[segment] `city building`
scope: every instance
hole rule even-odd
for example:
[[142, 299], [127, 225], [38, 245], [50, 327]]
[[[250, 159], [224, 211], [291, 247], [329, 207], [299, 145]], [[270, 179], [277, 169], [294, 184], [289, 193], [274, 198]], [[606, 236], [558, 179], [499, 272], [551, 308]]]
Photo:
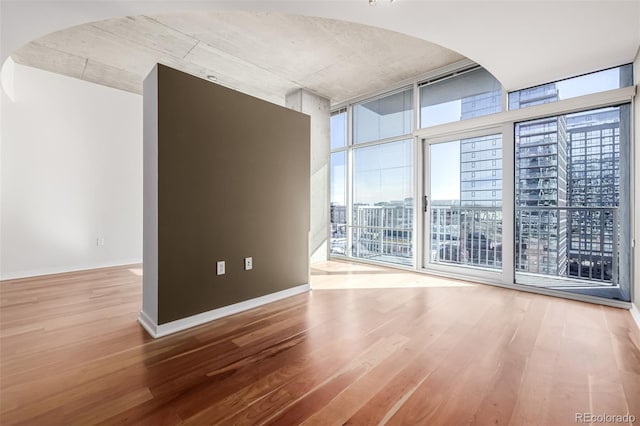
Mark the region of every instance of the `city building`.
[[501, 134], [460, 140], [460, 205], [471, 207], [500, 207], [502, 202], [502, 153]]
[[568, 172], [568, 204], [573, 208], [568, 215], [569, 266], [568, 275], [610, 282], [615, 282], [617, 271], [617, 254], [620, 193], [620, 112], [616, 108], [592, 113], [573, 114], [566, 117], [569, 153]]
[[332, 202], [330, 206], [330, 252], [333, 254], [339, 254], [346, 255], [347, 237], [347, 211], [345, 205]]
[[[516, 124], [515, 192], [516, 216], [516, 243], [519, 249], [515, 267], [522, 272], [540, 273], [560, 277], [567, 275], [567, 212], [566, 208], [567, 204], [567, 138], [565, 117], [561, 116], [540, 119]], [[510, 108], [515, 109], [558, 101], [558, 91], [555, 84], [548, 84], [543, 86], [520, 91], [515, 95], [510, 95]]]

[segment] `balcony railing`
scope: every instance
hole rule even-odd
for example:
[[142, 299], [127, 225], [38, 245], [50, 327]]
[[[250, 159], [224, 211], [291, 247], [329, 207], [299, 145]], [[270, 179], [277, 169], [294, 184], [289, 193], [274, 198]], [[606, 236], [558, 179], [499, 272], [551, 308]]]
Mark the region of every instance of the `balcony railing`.
[[[551, 276], [562, 277], [608, 285], [617, 283], [618, 265], [618, 208], [574, 207], [516, 207], [516, 220], [515, 264], [516, 271]], [[501, 208], [445, 206], [432, 206], [431, 211], [431, 262], [498, 269], [502, 267], [502, 215]]]
[[330, 253], [340, 255], [346, 255], [347, 241], [347, 225], [345, 220], [344, 222], [338, 223], [331, 222], [330, 225], [331, 232], [330, 245]]
[[353, 235], [352, 256], [360, 258], [407, 265], [413, 265], [413, 228], [405, 227], [356, 226], [351, 226]]
[[[523, 207], [515, 208], [515, 271], [551, 278], [555, 277], [570, 280], [575, 286], [588, 281], [592, 285], [613, 285], [618, 283], [619, 231], [618, 207]], [[502, 207], [431, 206], [430, 211], [431, 251], [430, 261], [434, 264], [453, 264], [494, 269], [502, 269]], [[395, 226], [377, 226], [364, 224], [351, 226], [344, 224], [332, 224], [331, 252], [335, 254], [344, 254], [359, 258], [408, 265], [413, 265], [414, 247], [414, 230], [408, 213], [403, 221], [395, 221]], [[348, 232], [352, 239], [351, 247], [347, 247]]]
[[619, 234], [617, 207], [516, 207], [516, 271], [595, 282], [604, 285], [616, 284], [618, 280], [618, 244]]
[[431, 263], [455, 264], [498, 269], [502, 268], [502, 209], [497, 207], [432, 206], [430, 211], [431, 219]]

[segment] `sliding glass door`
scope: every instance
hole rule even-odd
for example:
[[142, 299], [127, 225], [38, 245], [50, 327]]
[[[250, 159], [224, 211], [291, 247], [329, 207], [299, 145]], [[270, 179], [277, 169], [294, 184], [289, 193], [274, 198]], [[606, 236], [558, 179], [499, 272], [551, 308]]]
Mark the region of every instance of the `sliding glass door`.
[[[503, 132], [467, 138], [424, 140], [424, 182], [422, 202], [424, 246], [423, 265], [426, 269], [476, 276], [503, 282], [626, 301], [630, 300], [631, 262], [630, 193], [630, 105], [622, 105], [530, 120], [514, 124], [513, 148], [507, 152], [510, 158], [503, 159]], [[504, 177], [514, 181], [503, 194]]]
[[499, 272], [502, 268], [502, 241], [503, 237], [502, 202], [502, 134], [491, 134], [476, 137], [459, 139], [440, 142], [425, 141], [425, 175], [423, 204], [425, 239], [424, 259], [423, 264], [426, 269], [454, 270], [460, 268], [467, 268], [467, 273], [494, 272]]

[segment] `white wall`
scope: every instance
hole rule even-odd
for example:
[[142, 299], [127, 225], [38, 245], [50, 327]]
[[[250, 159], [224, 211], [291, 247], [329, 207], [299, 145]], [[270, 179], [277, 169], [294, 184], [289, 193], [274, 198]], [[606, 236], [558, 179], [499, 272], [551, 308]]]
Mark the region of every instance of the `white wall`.
[[[14, 65], [13, 82], [14, 102], [3, 92], [1, 114], [0, 185], [1, 212], [0, 221], [0, 279], [4, 279], [137, 262], [142, 260], [142, 96], [19, 65]], [[96, 238], [104, 238], [104, 246], [98, 247]]]

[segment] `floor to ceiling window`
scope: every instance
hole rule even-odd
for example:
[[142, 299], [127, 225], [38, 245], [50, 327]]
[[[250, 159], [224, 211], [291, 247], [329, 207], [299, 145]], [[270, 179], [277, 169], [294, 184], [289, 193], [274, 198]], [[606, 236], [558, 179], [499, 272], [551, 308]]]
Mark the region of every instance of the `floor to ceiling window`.
[[631, 223], [631, 101], [633, 74], [631, 64], [507, 93], [492, 75], [477, 65], [467, 64], [456, 71], [415, 80], [412, 86], [338, 106], [331, 119], [331, 255], [395, 264], [441, 273], [478, 278], [503, 285], [523, 286], [619, 300], [630, 301]]
[[[515, 283], [622, 300], [630, 300], [629, 285], [631, 277], [630, 162], [630, 104], [550, 116], [516, 123], [514, 127], [515, 139]], [[615, 68], [509, 93], [509, 109], [520, 109], [632, 85], [632, 68], [630, 64]]]
[[413, 168], [413, 139], [379, 144], [353, 149], [353, 180], [352, 257], [409, 265], [413, 265], [413, 219], [414, 215]]
[[332, 113], [330, 126], [331, 132], [331, 147], [332, 151], [330, 161], [330, 254], [346, 255], [347, 247], [347, 154], [346, 150], [347, 142], [347, 114], [346, 110], [340, 110]]
[[412, 134], [414, 129], [413, 106], [413, 88], [407, 88], [370, 98], [334, 112], [331, 119], [331, 253], [368, 260], [414, 266], [414, 145]]
[[516, 174], [515, 178], [516, 226], [516, 283], [563, 289], [569, 291], [590, 294], [607, 294], [624, 300], [626, 291], [618, 285], [630, 278], [629, 246], [630, 226], [630, 203], [620, 201], [632, 199], [629, 190], [629, 106], [625, 105], [546, 118], [516, 124]]

